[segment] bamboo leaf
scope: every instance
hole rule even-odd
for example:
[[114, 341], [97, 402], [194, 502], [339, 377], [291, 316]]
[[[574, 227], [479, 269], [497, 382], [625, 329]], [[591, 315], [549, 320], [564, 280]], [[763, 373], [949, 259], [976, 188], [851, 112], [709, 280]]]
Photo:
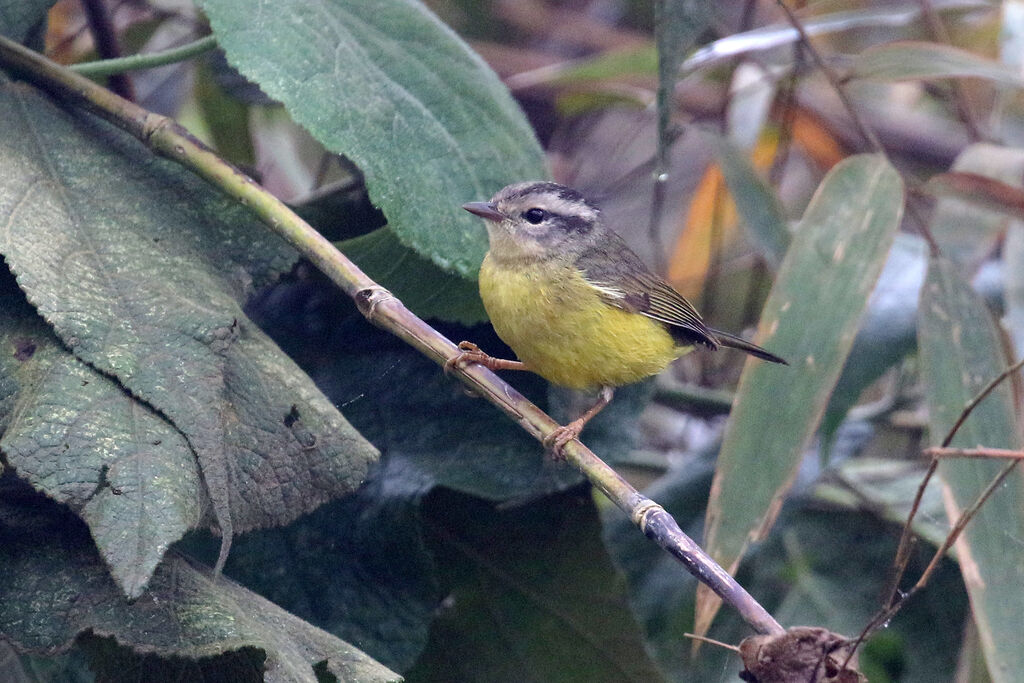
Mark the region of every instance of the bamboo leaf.
[[[1019, 188], [1024, 177], [1024, 149], [1008, 147], [986, 143], [978, 143], [965, 148], [957, 158], [952, 167], [953, 174], [943, 174], [932, 187], [945, 187], [953, 191], [938, 200], [930, 224], [931, 231], [946, 256], [970, 269], [976, 268], [994, 249], [996, 240], [1010, 225], [1021, 221], [1009, 217], [1020, 210], [1011, 203], [1016, 199], [1012, 187], [1001, 188], [999, 208], [994, 205], [993, 189], [1005, 183]], [[985, 178], [993, 179], [1002, 183], [985, 183]]]
[[891, 81], [897, 81], [960, 77], [977, 77], [995, 81], [1002, 84], [1020, 87], [1024, 87], [1024, 79], [1010, 67], [995, 61], [958, 48], [929, 42], [899, 41], [870, 47], [858, 55], [854, 63], [851, 76], [857, 78]]
[[[967, 403], [1007, 367], [1008, 361], [1000, 334], [983, 299], [959, 276], [954, 265], [945, 259], [932, 259], [922, 292], [918, 330], [921, 359], [929, 410], [930, 441], [937, 446], [956, 422]], [[1019, 646], [1019, 616], [1024, 606], [1024, 598], [1018, 588], [1024, 583], [1024, 550], [1019, 539], [1024, 538], [1024, 478], [1018, 466], [983, 506], [955, 545], [971, 601], [974, 622], [977, 626], [991, 678], [997, 683], [1017, 680], [1024, 667], [1024, 651]], [[1010, 382], [1004, 382], [979, 404], [964, 423], [950, 445], [954, 447], [986, 447], [1020, 449], [1022, 441], [1017, 409]], [[939, 466], [947, 515], [954, 521], [1005, 466], [1004, 462], [969, 459], [944, 459]]]
[[[788, 359], [791, 365], [786, 367], [748, 360], [740, 381], [737, 397], [723, 441], [707, 516], [706, 549], [722, 566], [734, 569], [751, 541], [762, 538], [772, 525], [802, 457], [819, 422], [852, 344], [868, 299], [884, 263], [902, 214], [902, 181], [882, 156], [860, 155], [840, 163], [826, 176], [807, 210], [783, 262], [763, 312], [757, 342]], [[698, 608], [698, 629], [706, 629], [719, 604], [704, 593]]]

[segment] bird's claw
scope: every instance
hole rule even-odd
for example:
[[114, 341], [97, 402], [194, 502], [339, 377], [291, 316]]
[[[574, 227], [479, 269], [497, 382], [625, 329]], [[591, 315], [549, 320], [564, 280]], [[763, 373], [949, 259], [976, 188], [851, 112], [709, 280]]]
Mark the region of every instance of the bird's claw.
[[577, 426], [574, 422], [567, 425], [559, 426], [543, 439], [542, 443], [545, 449], [555, 461], [565, 461], [566, 458], [563, 452], [564, 447], [571, 441], [577, 439], [582, 429], [582, 425]]
[[455, 369], [461, 369], [465, 364], [473, 362], [486, 365], [486, 361], [491, 357], [480, 349], [477, 345], [468, 341], [462, 341], [457, 345], [461, 353], [445, 361], [443, 370], [446, 375], [451, 373]]

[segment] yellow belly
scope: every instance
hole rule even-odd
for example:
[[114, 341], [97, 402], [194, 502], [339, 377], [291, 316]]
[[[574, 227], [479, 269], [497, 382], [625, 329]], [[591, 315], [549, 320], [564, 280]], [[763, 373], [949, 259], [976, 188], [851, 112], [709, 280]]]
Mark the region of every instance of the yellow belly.
[[604, 303], [575, 267], [568, 264], [544, 262], [524, 266], [499, 264], [489, 254], [482, 264], [479, 279], [481, 297], [497, 334], [511, 347], [528, 368], [555, 384], [579, 389], [628, 384], [660, 372], [673, 360], [692, 348], [678, 346], [663, 325], [644, 316], [619, 309]]

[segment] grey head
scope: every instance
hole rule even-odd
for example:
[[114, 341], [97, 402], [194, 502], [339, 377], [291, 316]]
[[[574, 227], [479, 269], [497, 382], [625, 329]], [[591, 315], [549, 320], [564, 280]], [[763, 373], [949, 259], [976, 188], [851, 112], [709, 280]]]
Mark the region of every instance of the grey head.
[[462, 205], [466, 210], [486, 219], [492, 258], [508, 261], [535, 261], [549, 258], [572, 259], [598, 243], [606, 232], [602, 224], [600, 210], [574, 189], [549, 181], [531, 181], [507, 186], [494, 195], [489, 202], [472, 202]]

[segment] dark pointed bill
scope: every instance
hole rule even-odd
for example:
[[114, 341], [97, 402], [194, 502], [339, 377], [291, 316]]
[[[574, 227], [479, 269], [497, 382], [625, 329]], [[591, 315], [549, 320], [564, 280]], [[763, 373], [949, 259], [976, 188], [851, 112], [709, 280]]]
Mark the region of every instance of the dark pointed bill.
[[462, 205], [462, 208], [476, 215], [489, 220], [498, 222], [504, 219], [503, 215], [497, 211], [496, 207], [493, 203], [487, 202], [470, 202]]

